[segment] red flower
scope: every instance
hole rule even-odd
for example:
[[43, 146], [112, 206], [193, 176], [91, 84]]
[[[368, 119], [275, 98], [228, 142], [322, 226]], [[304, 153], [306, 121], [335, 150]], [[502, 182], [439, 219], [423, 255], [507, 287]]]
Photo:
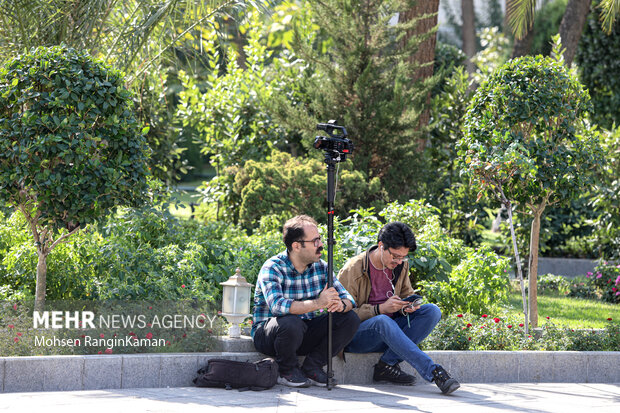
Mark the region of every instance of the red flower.
[[457, 317], [462, 318], [463, 316], [463, 314], [458, 314]]
[[482, 316], [483, 318], [487, 318], [489, 316], [487, 314], [483, 314]]
[[15, 337], [14, 340], [15, 343], [19, 342], [19, 338], [17, 337]]
[[84, 338], [85, 338], [85, 335], [83, 334], [79, 337]]
[[186, 333], [184, 333], [182, 337], [185, 338], [186, 337]]
[[547, 315], [546, 319], [550, 319], [549, 315], [548, 317]]
[[17, 310], [17, 304], [14, 304], [13, 307], [14, 310]]
[[507, 328], [510, 328], [508, 329], [512, 328], [512, 325], [507, 325]]
[[102, 351], [98, 351], [98, 354], [102, 354]]
[[183, 284], [182, 283], [181, 288], [185, 288], [185, 285]]
[[100, 338], [104, 338], [105, 336], [102, 332], [100, 335]]
[[209, 332], [207, 333], [213, 333], [213, 330], [211, 329], [206, 330]]
[[199, 324], [200, 323], [204, 323], [205, 322], [204, 319], [198, 319]]
[[13, 329], [14, 327], [14, 325], [13, 324], [9, 324], [8, 327], [9, 329]]
[[607, 318], [607, 321], [612, 321], [612, 320], [611, 316], [610, 318]]
[[149, 306], [148, 309], [150, 310], [154, 307], [151, 306]]
[[149, 333], [147, 333], [145, 337], [148, 339], [150, 339], [154, 336], [153, 335], [150, 331]]
[[468, 337], [468, 340], [471, 341], [471, 337]]
[[496, 317], [496, 318], [493, 319], [495, 323], [499, 323], [500, 321], [500, 319]]
[[520, 327], [524, 327], [524, 324], [522, 323], [519, 324]]
[[15, 334], [18, 334], [16, 335], [21, 337], [23, 335], [21, 334], [23, 333], [19, 332]]
[[152, 324], [151, 323], [147, 323], [147, 325], [148, 327], [152, 327]]
[[472, 325], [473, 324], [469, 323], [468, 322], [467, 327], [472, 327]]
[[112, 354], [113, 352], [112, 348], [108, 348], [103, 352], [106, 354]]

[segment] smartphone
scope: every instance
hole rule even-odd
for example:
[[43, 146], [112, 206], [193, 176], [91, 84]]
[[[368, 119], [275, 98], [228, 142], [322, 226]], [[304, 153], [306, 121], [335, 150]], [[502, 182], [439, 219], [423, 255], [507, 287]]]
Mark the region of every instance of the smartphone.
[[412, 295], [401, 300], [406, 301], [411, 303], [410, 305], [414, 307], [420, 305], [421, 305], [422, 301], [423, 301], [423, 297], [419, 295], [415, 294]]

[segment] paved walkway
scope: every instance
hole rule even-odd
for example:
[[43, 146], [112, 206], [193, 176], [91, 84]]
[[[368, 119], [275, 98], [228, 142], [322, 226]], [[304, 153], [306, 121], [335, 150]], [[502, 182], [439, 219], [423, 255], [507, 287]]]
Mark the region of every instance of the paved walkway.
[[159, 412], [205, 413], [218, 412], [286, 412], [340, 412], [371, 413], [404, 411], [435, 412], [556, 412], [560, 413], [573, 412], [586, 413], [603, 412], [620, 413], [620, 384], [528, 383], [514, 384], [466, 384], [450, 396], [443, 396], [434, 384], [419, 384], [413, 387], [382, 385], [341, 385], [330, 391], [323, 388], [292, 389], [278, 385], [269, 390], [260, 392], [243, 392], [201, 388], [166, 388], [55, 392], [15, 393], [0, 394], [0, 412], [78, 412], [82, 413]]

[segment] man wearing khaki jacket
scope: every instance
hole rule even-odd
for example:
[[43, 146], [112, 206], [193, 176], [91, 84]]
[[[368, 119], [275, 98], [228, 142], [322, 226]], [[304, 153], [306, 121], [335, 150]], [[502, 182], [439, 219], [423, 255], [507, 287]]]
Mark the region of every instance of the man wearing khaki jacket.
[[344, 350], [353, 353], [384, 352], [374, 368], [373, 380], [378, 381], [386, 381], [398, 384], [412, 385], [415, 377], [405, 373], [399, 368], [399, 363], [404, 360], [411, 364], [426, 381], [434, 381], [444, 394], [448, 394], [460, 387], [459, 383], [447, 373], [443, 367], [437, 364], [416, 345], [429, 335], [441, 318], [441, 311], [435, 304], [413, 305], [404, 299], [414, 294], [409, 276], [408, 254], [416, 249], [415, 237], [410, 228], [404, 223], [395, 222], [386, 224], [379, 232], [377, 244], [347, 262], [338, 275], [339, 281], [353, 297], [357, 305], [354, 309], [362, 322], [352, 340]]

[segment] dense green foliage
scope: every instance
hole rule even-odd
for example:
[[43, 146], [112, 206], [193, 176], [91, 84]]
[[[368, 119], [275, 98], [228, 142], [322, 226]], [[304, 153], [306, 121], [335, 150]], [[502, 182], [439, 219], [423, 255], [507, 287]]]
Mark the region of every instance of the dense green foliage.
[[[254, 278], [265, 260], [280, 250], [280, 236], [274, 233], [247, 238], [239, 231], [224, 224], [203, 225], [195, 221], [184, 221], [161, 213], [133, 211], [118, 217], [112, 217], [75, 235], [73, 241], [58, 246], [56, 251], [48, 258], [48, 298], [52, 300], [69, 299], [78, 300], [107, 299], [160, 300], [197, 299], [206, 301], [219, 299], [221, 293], [219, 282], [224, 282], [239, 266], [248, 280]], [[0, 225], [0, 288], [4, 298], [16, 297], [29, 298], [34, 294], [34, 283], [36, 268], [36, 252], [26, 234], [27, 229], [22, 218], [15, 214]]]
[[[315, 217], [321, 222], [326, 222], [326, 200], [324, 194], [327, 184], [327, 176], [324, 163], [316, 159], [305, 159], [295, 158], [284, 152], [275, 151], [264, 161], [249, 161], [236, 173], [234, 191], [241, 197], [240, 223], [248, 228], [252, 228], [254, 224], [261, 221], [275, 221], [280, 225], [289, 218], [302, 213]], [[361, 204], [367, 204], [369, 199], [387, 198], [377, 177], [369, 183], [360, 171], [351, 170], [351, 163], [347, 162], [340, 168], [335, 204], [335, 208], [342, 215]], [[380, 204], [378, 200], [374, 204]]]
[[180, 73], [184, 89], [180, 94], [177, 117], [185, 127], [192, 127], [200, 136], [201, 146], [203, 154], [209, 157], [217, 172], [217, 177], [205, 185], [205, 201], [218, 203], [218, 218], [238, 222], [240, 212], [240, 198], [233, 190], [236, 170], [247, 161], [264, 159], [271, 151], [273, 147], [283, 143], [283, 131], [269, 114], [268, 106], [273, 94], [273, 77], [267, 73], [267, 63], [271, 57], [272, 51], [267, 50], [263, 29], [257, 18], [253, 17], [247, 37], [248, 43], [244, 48], [245, 67], [240, 67], [237, 61], [237, 53], [230, 47], [226, 56], [221, 56], [216, 48], [215, 39], [211, 39], [212, 52], [209, 56], [208, 66], [211, 72], [204, 84], [197, 83], [194, 78], [184, 73]]
[[[146, 176], [147, 147], [132, 109], [131, 94], [123, 87], [120, 73], [94, 60], [87, 54], [65, 47], [41, 48], [7, 62], [0, 70], [0, 201], [19, 209], [27, 216], [30, 224], [54, 233], [66, 228], [87, 224], [121, 203], [137, 205], [145, 199], [147, 189]], [[45, 243], [46, 238], [36, 240]]]
[[[304, 148], [311, 148], [317, 123], [333, 119], [345, 126], [356, 147], [352, 158], [355, 169], [372, 179], [379, 178], [382, 185], [393, 198], [403, 201], [420, 195], [420, 189], [414, 184], [424, 173], [424, 162], [418, 149], [424, 146], [418, 120], [434, 78], [416, 82], [416, 73], [421, 67], [411, 57], [422, 41], [433, 33], [405, 38], [406, 32], [418, 24], [417, 20], [393, 24], [389, 23], [395, 13], [410, 9], [413, 1], [405, 0], [384, 1], [374, 0], [355, 2], [339, 0], [311, 1], [313, 21], [322, 29], [316, 33], [297, 29], [294, 47], [295, 55], [313, 71], [312, 76], [300, 77], [293, 100], [280, 98], [275, 101], [279, 122], [290, 130], [302, 132]], [[327, 46], [319, 41], [324, 38], [331, 39]]]
[[620, 125], [620, 62], [617, 57], [620, 52], [620, 22], [614, 23], [611, 33], [607, 34], [603, 31], [596, 7], [599, 2], [592, 1], [592, 11], [588, 16], [584, 30], [579, 42], [579, 46], [575, 57], [575, 61], [579, 68], [580, 80], [589, 91], [593, 106], [592, 118], [593, 122], [605, 128], [610, 129], [615, 125]]
[[[167, 300], [197, 299], [203, 301], [217, 301], [221, 296], [220, 282], [225, 281], [238, 267], [249, 282], [254, 283], [261, 266], [270, 257], [284, 249], [279, 231], [258, 231], [248, 236], [240, 229], [223, 224], [201, 224], [195, 221], [181, 221], [168, 215], [152, 212], [133, 211], [118, 217], [112, 217], [77, 234], [72, 241], [62, 245], [49, 257], [48, 284], [48, 299], [92, 300], [97, 299]], [[411, 257], [411, 279], [430, 299], [438, 303], [446, 311], [470, 309], [477, 312], [490, 310], [505, 300], [507, 288], [507, 261], [486, 250], [477, 251], [446, 235], [440, 225], [437, 210], [417, 200], [403, 204], [391, 203], [376, 215], [371, 211], [358, 211], [349, 219], [336, 222], [335, 234], [337, 247], [334, 257], [334, 268], [339, 269], [350, 258], [376, 243], [377, 233], [385, 221], [403, 221], [412, 227], [418, 239], [418, 250]], [[36, 271], [36, 253], [26, 234], [27, 229], [22, 218], [15, 214], [0, 225], [0, 293], [4, 299], [20, 298], [29, 299], [34, 293], [34, 275]], [[437, 292], [448, 283], [460, 286], [459, 291]], [[9, 233], [16, 234], [11, 239], [5, 236]]]
[[620, 127], [608, 133], [604, 133], [602, 137], [602, 146], [606, 155], [605, 162], [599, 169], [599, 173], [591, 204], [598, 217], [593, 222], [594, 230], [592, 244], [594, 244], [597, 252], [600, 257], [608, 259], [620, 259]]
[[527, 56], [509, 61], [496, 72], [477, 91], [470, 106], [465, 123], [463, 139], [460, 143], [462, 162], [465, 172], [469, 173], [475, 186], [496, 193], [501, 189], [509, 200], [518, 203], [522, 211], [529, 211], [542, 204], [551, 204], [571, 199], [582, 187], [592, 182], [592, 169], [600, 161], [600, 148], [595, 136], [582, 126], [589, 107], [588, 94], [574, 77], [567, 72], [560, 61], [549, 58]]

